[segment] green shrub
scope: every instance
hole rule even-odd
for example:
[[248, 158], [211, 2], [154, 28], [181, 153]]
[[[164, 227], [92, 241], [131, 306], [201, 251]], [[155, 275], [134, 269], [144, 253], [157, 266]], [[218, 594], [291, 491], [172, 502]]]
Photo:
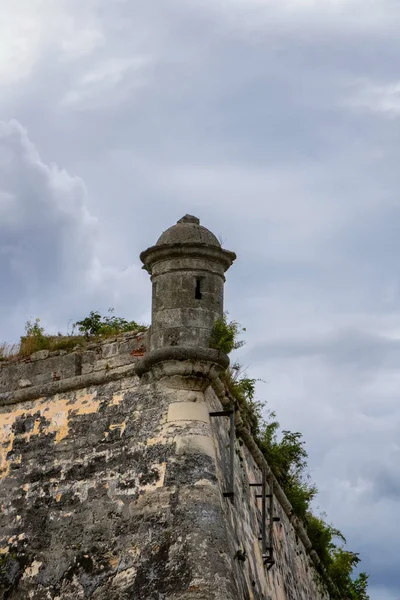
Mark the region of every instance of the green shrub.
[[332, 539], [338, 538], [345, 543], [346, 541], [341, 532], [325, 522], [322, 518], [317, 517], [308, 511], [305, 520], [305, 524], [307, 528], [307, 532], [311, 542], [321, 561], [325, 568], [329, 570], [329, 568], [332, 562], [332, 552], [335, 550], [336, 546]]
[[228, 322], [227, 317], [227, 313], [224, 313], [223, 317], [215, 321], [212, 329], [210, 343], [210, 347], [221, 351], [227, 354], [243, 346], [245, 342], [237, 339], [241, 331], [246, 331], [235, 321]]
[[302, 439], [302, 433], [283, 430], [279, 436], [279, 423], [275, 420], [276, 414], [272, 410], [266, 414], [271, 421], [267, 422], [263, 420], [259, 427], [258, 444], [277, 480], [291, 503], [294, 512], [300, 519], [304, 520], [311, 503], [317, 493], [317, 489], [307, 472], [307, 459], [308, 455], [304, 447], [305, 443]]
[[133, 331], [144, 331], [148, 328], [134, 321], [127, 321], [126, 319], [119, 317], [113, 316], [114, 309], [109, 309], [109, 316], [102, 317], [98, 311], [91, 311], [88, 317], [74, 323], [73, 328], [77, 327], [79, 332], [86, 337], [101, 336], [113, 335], [124, 332]]
[[240, 408], [242, 418], [246, 426], [256, 438], [259, 433], [259, 426], [262, 420], [261, 409], [263, 404], [255, 400], [255, 388], [257, 379], [248, 378], [238, 363], [235, 363], [220, 375], [229, 393], [237, 403]]
[[50, 341], [44, 332], [44, 328], [40, 324], [40, 319], [36, 318], [34, 322], [30, 321], [27, 321], [25, 327], [25, 335], [21, 336], [19, 353], [22, 355], [29, 355], [36, 351], [48, 349], [50, 348]]
[[367, 591], [368, 576], [362, 572], [356, 579], [352, 579], [353, 568], [359, 563], [358, 555], [343, 548], [337, 544], [346, 543], [343, 534], [312, 513], [311, 504], [318, 491], [307, 471], [307, 460], [308, 456], [301, 433], [281, 430], [274, 411], [266, 410], [263, 404], [255, 400], [255, 387], [257, 380], [248, 378], [243, 371], [237, 362], [221, 376], [229, 396], [234, 399], [240, 410], [243, 421], [252, 434], [276, 478], [291, 504], [294, 514], [302, 520], [306, 527], [309, 538], [326, 572], [334, 584], [334, 588], [329, 590], [331, 600], [370, 600]]
[[351, 576], [354, 569], [360, 562], [358, 554], [336, 546], [331, 542], [330, 564], [326, 567], [329, 574], [336, 587], [330, 597], [334, 600], [341, 600], [346, 597], [349, 600], [369, 600], [369, 596], [367, 592], [368, 582], [368, 575], [364, 572], [360, 573], [358, 577], [353, 580]]
[[60, 333], [57, 335], [50, 335], [46, 334], [44, 329], [40, 324], [40, 319], [36, 318], [34, 322], [28, 321], [25, 326], [25, 335], [21, 337], [19, 350], [18, 354], [22, 356], [28, 356], [33, 353], [40, 350], [47, 350], [51, 351], [62, 350], [71, 350], [78, 345], [85, 345], [85, 340], [82, 336], [68, 335], [63, 335]]
[[357, 578], [351, 582], [352, 588], [353, 600], [370, 600], [369, 596], [367, 592], [368, 582], [368, 576], [365, 572], [361, 572]]
[[28, 321], [25, 326], [25, 335], [21, 336], [19, 347], [6, 344], [0, 344], [0, 361], [6, 360], [12, 356], [28, 356], [37, 351], [42, 350], [56, 351], [57, 350], [73, 350], [77, 345], [84, 346], [89, 338], [104, 337], [130, 331], [144, 331], [148, 328], [134, 321], [130, 321], [113, 315], [113, 309], [109, 309], [109, 316], [103, 317], [96, 311], [91, 311], [89, 316], [73, 325], [73, 331], [76, 326], [78, 329], [79, 335], [70, 334], [66, 335], [50, 335], [46, 333], [38, 317], [33, 321]]

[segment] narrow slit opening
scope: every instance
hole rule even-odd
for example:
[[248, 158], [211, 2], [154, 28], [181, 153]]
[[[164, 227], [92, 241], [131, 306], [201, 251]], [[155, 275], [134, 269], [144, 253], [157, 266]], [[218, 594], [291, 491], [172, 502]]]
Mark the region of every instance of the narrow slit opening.
[[200, 299], [202, 298], [201, 287], [201, 279], [197, 278], [196, 280], [195, 295], [195, 299], [201, 300]]

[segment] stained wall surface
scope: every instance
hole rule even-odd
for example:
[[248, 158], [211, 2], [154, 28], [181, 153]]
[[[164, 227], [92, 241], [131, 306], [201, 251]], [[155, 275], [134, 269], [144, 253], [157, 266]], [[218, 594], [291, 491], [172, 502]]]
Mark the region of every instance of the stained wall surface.
[[126, 335], [85, 350], [77, 350], [66, 355], [39, 353], [22, 362], [0, 365], [0, 599], [67, 600], [89, 598], [95, 600], [253, 600], [325, 600], [309, 557], [277, 502], [273, 513], [282, 520], [274, 525], [274, 548], [276, 563], [268, 572], [263, 565], [260, 548], [260, 506], [249, 483], [260, 479], [260, 472], [247, 448], [237, 438], [235, 456], [235, 495], [233, 504], [223, 495], [229, 476], [229, 426], [226, 418], [210, 419], [209, 412], [222, 409], [221, 403], [210, 387], [205, 393], [166, 388], [160, 384], [141, 385], [134, 371], [135, 361], [144, 353], [144, 335]]

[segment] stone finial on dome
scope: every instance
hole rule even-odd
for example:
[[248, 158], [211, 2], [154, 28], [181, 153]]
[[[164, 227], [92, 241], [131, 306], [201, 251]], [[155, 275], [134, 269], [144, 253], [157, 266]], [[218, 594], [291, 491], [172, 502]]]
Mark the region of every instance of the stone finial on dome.
[[200, 225], [200, 219], [192, 215], [187, 214], [177, 221], [177, 223], [193, 223], [199, 225]]

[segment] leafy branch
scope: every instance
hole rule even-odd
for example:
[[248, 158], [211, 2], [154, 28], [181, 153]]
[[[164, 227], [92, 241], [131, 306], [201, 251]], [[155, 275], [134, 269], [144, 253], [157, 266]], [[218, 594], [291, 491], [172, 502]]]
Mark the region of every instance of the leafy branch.
[[228, 321], [226, 312], [222, 317], [214, 322], [210, 340], [210, 347], [221, 351], [227, 354], [243, 346], [245, 342], [237, 339], [241, 332], [246, 330], [239, 325], [236, 321]]

